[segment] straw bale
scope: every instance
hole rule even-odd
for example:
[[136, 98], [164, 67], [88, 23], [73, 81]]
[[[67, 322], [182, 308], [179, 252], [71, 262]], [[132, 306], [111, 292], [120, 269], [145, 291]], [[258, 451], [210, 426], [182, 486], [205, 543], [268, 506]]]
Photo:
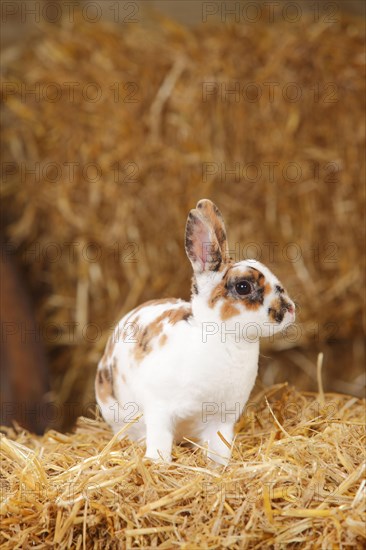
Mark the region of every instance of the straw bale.
[[[206, 462], [203, 449], [199, 447], [173, 446], [173, 463], [166, 465], [143, 460], [143, 447], [130, 443], [126, 437], [119, 442], [100, 418], [79, 418], [75, 433], [63, 434], [50, 429], [44, 436], [35, 436], [19, 428], [4, 428], [1, 443], [2, 462], [1, 547], [5, 549], [24, 548], [120, 548], [209, 549], [282, 548], [364, 548], [366, 543], [366, 516], [365, 401], [347, 395], [299, 392], [283, 384], [267, 388], [251, 401], [240, 421], [230, 464], [226, 469]], [[122, 430], [126, 436], [129, 427], [127, 423]]]
[[[91, 25], [81, 20], [43, 27], [26, 47], [14, 46], [4, 54], [3, 80], [17, 87], [3, 91], [3, 146], [5, 165], [2, 191], [6, 207], [7, 235], [19, 261], [26, 270], [50, 357], [55, 398], [59, 404], [77, 402], [78, 408], [93, 399], [93, 379], [96, 365], [113, 324], [122, 313], [145, 300], [156, 297], [189, 297], [190, 265], [184, 254], [183, 233], [187, 212], [201, 197], [210, 197], [220, 206], [227, 220], [230, 241], [236, 258], [251, 254], [259, 257], [277, 273], [299, 305], [299, 332], [296, 341], [282, 340], [276, 346], [315, 346], [336, 338], [349, 340], [362, 334], [362, 240], [360, 236], [363, 195], [361, 177], [364, 166], [364, 148], [363, 31], [358, 22], [343, 18], [333, 25], [304, 18], [298, 23], [235, 25], [212, 24], [189, 30], [166, 20], [158, 26], [140, 24], [125, 26], [100, 22]], [[239, 101], [223, 92], [236, 84], [241, 88]], [[213, 85], [218, 92], [205, 97], [206, 84]], [[297, 102], [287, 99], [298, 89], [302, 96]], [[101, 94], [98, 100], [91, 101], [96, 85]], [[71, 100], [67, 83], [76, 82]], [[25, 93], [38, 85], [41, 95]], [[241, 173], [239, 178], [232, 172], [237, 164]], [[266, 83], [273, 83], [273, 99]], [[296, 83], [297, 89], [287, 89], [288, 83]], [[268, 163], [275, 163], [273, 178]], [[268, 242], [275, 254], [270, 258]], [[40, 175], [28, 173], [35, 168]]]

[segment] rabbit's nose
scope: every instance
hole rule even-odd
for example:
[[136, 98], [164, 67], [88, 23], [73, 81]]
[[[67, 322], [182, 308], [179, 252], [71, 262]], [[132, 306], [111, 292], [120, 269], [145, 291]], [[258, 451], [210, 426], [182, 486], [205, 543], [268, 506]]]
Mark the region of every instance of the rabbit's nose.
[[290, 303], [287, 307], [288, 312], [291, 314], [293, 314], [295, 311], [295, 307], [292, 305]]

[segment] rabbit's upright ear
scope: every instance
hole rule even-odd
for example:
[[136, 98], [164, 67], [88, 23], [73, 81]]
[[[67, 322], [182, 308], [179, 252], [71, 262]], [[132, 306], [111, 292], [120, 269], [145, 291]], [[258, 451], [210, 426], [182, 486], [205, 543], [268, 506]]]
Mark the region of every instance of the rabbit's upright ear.
[[221, 250], [215, 233], [212, 227], [200, 213], [197, 209], [193, 209], [189, 213], [186, 226], [185, 237], [185, 247], [187, 255], [191, 262], [195, 273], [197, 274], [210, 271], [218, 271], [222, 263], [222, 259]]
[[212, 227], [214, 231], [221, 250], [222, 260], [225, 262], [229, 260], [229, 250], [225, 226], [222, 214], [218, 208], [211, 200], [207, 199], [203, 199], [198, 202], [196, 207], [208, 223]]

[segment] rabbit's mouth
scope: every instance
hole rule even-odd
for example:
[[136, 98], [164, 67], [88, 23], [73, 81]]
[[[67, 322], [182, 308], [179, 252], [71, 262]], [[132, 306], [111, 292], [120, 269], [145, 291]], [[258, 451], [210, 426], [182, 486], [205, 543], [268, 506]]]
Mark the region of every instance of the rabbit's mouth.
[[288, 308], [284, 315], [284, 320], [286, 325], [294, 323], [295, 319], [295, 308], [292, 306], [289, 307], [291, 308]]

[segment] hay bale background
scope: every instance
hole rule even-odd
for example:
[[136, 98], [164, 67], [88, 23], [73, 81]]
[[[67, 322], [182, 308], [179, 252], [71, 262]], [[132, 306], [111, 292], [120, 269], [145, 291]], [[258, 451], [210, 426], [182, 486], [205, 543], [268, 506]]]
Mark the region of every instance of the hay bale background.
[[207, 464], [202, 450], [174, 446], [173, 455], [178, 460], [170, 465], [152, 464], [142, 460], [143, 448], [110, 437], [110, 430], [99, 420], [80, 418], [75, 434], [65, 435], [52, 430], [40, 438], [21, 430], [8, 429], [2, 441], [2, 494], [0, 543], [2, 548], [11, 550], [16, 547], [89, 548], [182, 548], [186, 549], [209, 548], [215, 549], [274, 548], [364, 548], [366, 539], [365, 478], [364, 446], [365, 442], [364, 401], [345, 395], [300, 393], [282, 384], [268, 389], [249, 404], [241, 424], [242, 431], [237, 436], [231, 465], [225, 471]]
[[[148, 298], [167, 296], [189, 297], [190, 265], [184, 254], [183, 233], [187, 212], [200, 197], [211, 197], [221, 208], [227, 221], [230, 243], [239, 245], [239, 253], [261, 251], [261, 257], [282, 279], [299, 305], [300, 336], [294, 341], [280, 341], [277, 346], [323, 347], [329, 339], [344, 340], [348, 354], [362, 335], [361, 265], [362, 189], [360, 179], [364, 169], [364, 103], [361, 73], [364, 46], [362, 28], [351, 19], [330, 25], [301, 18], [300, 24], [206, 25], [191, 31], [167, 21], [157, 28], [134, 25], [121, 27], [112, 24], [76, 22], [44, 27], [27, 47], [14, 47], [5, 53], [3, 79], [14, 87], [3, 92], [3, 159], [14, 164], [4, 165], [3, 184], [7, 221], [6, 233], [26, 271], [37, 302], [38, 316], [50, 356], [56, 402], [77, 404], [72, 416], [93, 398], [93, 379], [96, 365], [113, 324], [122, 313]], [[223, 90], [238, 82], [242, 94], [237, 103], [231, 95], [226, 102]], [[203, 97], [203, 83], [217, 83], [219, 93]], [[300, 101], [289, 101], [294, 90], [285, 87], [294, 81], [303, 94]], [[237, 162], [242, 175], [220, 175], [220, 170], [233, 170]], [[285, 248], [294, 241], [302, 256], [292, 262], [294, 249]], [[274, 258], [269, 257], [267, 242], [276, 245]], [[76, 81], [72, 101], [66, 83]], [[24, 93], [39, 84], [40, 96]], [[273, 101], [268, 92], [267, 82], [275, 83]], [[278, 163], [272, 179], [267, 163]], [[96, 82], [102, 96], [93, 102]], [[255, 100], [259, 87], [263, 96]], [[40, 170], [36, 177], [27, 171]], [[254, 242], [257, 248], [244, 248]], [[210, 176], [206, 170], [218, 170]]]

